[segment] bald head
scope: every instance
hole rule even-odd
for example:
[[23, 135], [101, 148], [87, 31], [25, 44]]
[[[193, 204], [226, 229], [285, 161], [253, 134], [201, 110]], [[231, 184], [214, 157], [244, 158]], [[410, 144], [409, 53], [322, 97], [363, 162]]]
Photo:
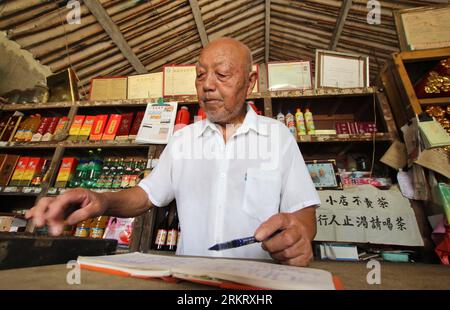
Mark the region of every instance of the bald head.
[[234, 55], [236, 59], [239, 59], [243, 68], [245, 68], [246, 75], [252, 71], [252, 65], [253, 61], [251, 52], [247, 45], [238, 40], [231, 38], [225, 37], [221, 37], [223, 38], [216, 39], [212, 41], [205, 46], [200, 54], [200, 58], [204, 53], [212, 52], [215, 53], [219, 50], [229, 53]]

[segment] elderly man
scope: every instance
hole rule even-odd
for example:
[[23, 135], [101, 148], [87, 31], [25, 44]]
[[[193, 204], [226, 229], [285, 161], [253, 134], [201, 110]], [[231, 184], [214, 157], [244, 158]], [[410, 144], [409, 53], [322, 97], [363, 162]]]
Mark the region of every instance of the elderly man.
[[[48, 224], [51, 233], [55, 235], [61, 234], [65, 219], [69, 225], [103, 214], [121, 217], [133, 217], [143, 213], [153, 206], [165, 206], [176, 198], [182, 234], [177, 250], [178, 255], [218, 256], [246, 258], [267, 258], [271, 256], [275, 261], [290, 265], [305, 266], [312, 258], [311, 242], [316, 234], [315, 208], [320, 202], [296, 142], [286, 127], [274, 120], [259, 116], [245, 103], [246, 96], [250, 94], [257, 79], [256, 72], [251, 72], [252, 62], [250, 50], [239, 41], [228, 38], [221, 38], [210, 43], [203, 49], [196, 67], [196, 87], [200, 106], [206, 111], [207, 119], [193, 124], [177, 131], [161, 155], [158, 166], [137, 187], [113, 193], [96, 193], [86, 189], [75, 189], [55, 198], [44, 197], [26, 214], [38, 227]], [[263, 244], [256, 243], [238, 248], [215, 252], [207, 249], [214, 244], [242, 237], [252, 235]], [[74, 205], [80, 207], [66, 217], [68, 207]]]

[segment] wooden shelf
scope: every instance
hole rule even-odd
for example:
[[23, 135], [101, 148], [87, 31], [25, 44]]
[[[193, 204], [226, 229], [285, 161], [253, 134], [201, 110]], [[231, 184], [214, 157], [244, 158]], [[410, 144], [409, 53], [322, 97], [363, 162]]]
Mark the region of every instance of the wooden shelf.
[[65, 141], [48, 143], [42, 142], [10, 142], [4, 145], [0, 145], [0, 149], [2, 148], [17, 149], [46, 149], [55, 148], [58, 146], [62, 146], [66, 148], [147, 148], [152, 144], [145, 144], [137, 143], [133, 141], [118, 141], [112, 140], [114, 141], [91, 142], [93, 141], [78, 141], [80, 142], [72, 141]]
[[445, 106], [450, 104], [450, 97], [443, 97], [441, 98], [434, 98], [418, 99], [421, 106], [422, 105], [426, 106], [429, 105], [440, 105]]
[[96, 148], [94, 147], [103, 148], [146, 148], [150, 146], [150, 144], [145, 144], [137, 143], [134, 141], [118, 141], [112, 140], [114, 141], [95, 141], [97, 142], [89, 141], [78, 141], [80, 142], [72, 141], [63, 141], [58, 144], [66, 148]]
[[[113, 100], [97, 101], [56, 102], [22, 104], [2, 104], [0, 109], [7, 111], [43, 109], [68, 108], [75, 106], [82, 107], [100, 107], [145, 106], [149, 103], [156, 103], [158, 98], [149, 98], [147, 99]], [[302, 90], [292, 90], [270, 91], [256, 93], [252, 93], [247, 99], [280, 98], [307, 98], [316, 97], [339, 96], [357, 96], [374, 94], [376, 91], [376, 87], [368, 87], [366, 88], [345, 88], [347, 89], [331, 88], [308, 89]], [[176, 101], [180, 104], [197, 104], [198, 100], [197, 96], [179, 96], [175, 97], [165, 97], [164, 101]]]
[[325, 135], [304, 135], [296, 138], [298, 143], [315, 143], [320, 142], [324, 143], [331, 142], [372, 142], [375, 136], [375, 141], [379, 142], [380, 141], [392, 141], [393, 139], [390, 133], [376, 133], [375, 135], [371, 134], [357, 135], [359, 134], [347, 134]]
[[[52, 195], [58, 195], [62, 194], [67, 191], [72, 189], [74, 188], [58, 188], [53, 187], [49, 188], [46, 194], [47, 195], [51, 196]], [[100, 193], [107, 192], [117, 192], [123, 189], [100, 189], [90, 188], [89, 190]]]
[[51, 143], [45, 142], [9, 142], [5, 144], [0, 144], [0, 148], [19, 149], [28, 149], [32, 148], [39, 149], [48, 149], [55, 148], [59, 144], [56, 142], [49, 142]]

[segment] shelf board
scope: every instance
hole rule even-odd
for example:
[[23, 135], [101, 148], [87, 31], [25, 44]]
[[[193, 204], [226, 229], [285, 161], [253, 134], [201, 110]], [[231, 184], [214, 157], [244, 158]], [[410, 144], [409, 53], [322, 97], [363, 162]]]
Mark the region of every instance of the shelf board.
[[[91, 101], [61, 102], [34, 103], [24, 104], [2, 104], [0, 109], [7, 111], [23, 110], [44, 109], [69, 108], [73, 106], [84, 107], [103, 107], [114, 106], [118, 107], [123, 106], [145, 106], [149, 103], [156, 103], [158, 98], [147, 98], [145, 99], [133, 99], [113, 100]], [[376, 92], [376, 88], [374, 87], [362, 88], [346, 88], [342, 89], [336, 88], [325, 88], [298, 90], [291, 90], [269, 91], [253, 93], [246, 99], [275, 98], [307, 98], [316, 97], [339, 96], [353, 96], [370, 95]], [[175, 101], [181, 104], [197, 104], [198, 100], [197, 95], [191, 96], [182, 96], [164, 97], [164, 101]]]
[[137, 143], [133, 141], [114, 141], [102, 141], [104, 142], [82, 141], [77, 142], [75, 141], [67, 141], [47, 143], [43, 142], [11, 142], [0, 146], [0, 148], [19, 149], [46, 149], [55, 148], [58, 146], [62, 146], [66, 148], [130, 148], [147, 148], [152, 144], [145, 144]]
[[[51, 187], [47, 192], [46, 196], [47, 195], [50, 196], [63, 194], [65, 192], [74, 188], [59, 188]], [[99, 193], [110, 192], [117, 192], [123, 189], [100, 189], [90, 188], [89, 190]]]
[[275, 91], [264, 93], [262, 93], [263, 97], [278, 98], [306, 98], [340, 96], [352, 96], [371, 95], [375, 93], [377, 89], [374, 87], [369, 87], [365, 88], [320, 88], [316, 89], [294, 90]]
[[31, 196], [37, 196], [41, 193], [42, 189], [42, 187], [32, 187], [12, 186], [5, 186], [7, 187], [2, 186], [1, 188], [0, 186], [0, 195], [10, 195]]
[[[372, 142], [374, 138], [374, 134], [366, 134], [362, 135], [358, 134], [338, 134], [334, 135], [304, 135], [296, 138], [298, 143], [317, 143], [338, 142]], [[391, 134], [387, 133], [375, 133], [375, 141], [379, 142], [380, 141], [393, 141]]]
[[450, 97], [442, 97], [440, 98], [434, 98], [418, 99], [421, 106], [422, 105], [441, 105], [445, 106], [450, 104]]
[[145, 144], [137, 143], [134, 141], [117, 141], [114, 140], [110, 141], [105, 141], [101, 142], [97, 141], [78, 141], [80, 142], [72, 141], [63, 141], [58, 144], [62, 146], [66, 148], [91, 148], [95, 147], [104, 148], [145, 148], [150, 146], [150, 144]]
[[47, 143], [49, 142], [10, 142], [5, 144], [0, 144], [0, 148], [17, 149], [21, 149], [25, 148], [27, 149], [31, 148], [38, 149], [46, 149], [55, 148], [59, 144], [55, 142]]

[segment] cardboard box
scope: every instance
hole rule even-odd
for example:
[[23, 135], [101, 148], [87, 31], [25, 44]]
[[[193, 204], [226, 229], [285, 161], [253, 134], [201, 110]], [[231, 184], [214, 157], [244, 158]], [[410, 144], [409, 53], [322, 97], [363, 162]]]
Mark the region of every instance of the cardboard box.
[[78, 138], [79, 133], [82, 127], [84, 121], [86, 117], [85, 115], [76, 115], [73, 120], [73, 121], [69, 130], [69, 135], [68, 140], [77, 140]]
[[[53, 137], [53, 135], [57, 127], [57, 126], [60, 122], [60, 118], [58, 117], [54, 117], [52, 118], [51, 118], [49, 126], [48, 126], [43, 135], [41, 139], [41, 141], [51, 141]], [[68, 119], [67, 117], [66, 117], [62, 117], [66, 119], [66, 123]]]
[[124, 113], [126, 114], [122, 114], [122, 116], [120, 124], [118, 130], [117, 129], [115, 140], [127, 140], [131, 127], [134, 113]]
[[120, 124], [122, 116], [119, 114], [112, 114], [109, 118], [109, 120], [102, 136], [102, 140], [114, 140], [115, 136]]
[[94, 123], [96, 119], [96, 116], [88, 115], [85, 119], [83, 124], [79, 132], [78, 139], [79, 140], [87, 140], [90, 134], [93, 127]]
[[141, 123], [145, 113], [144, 111], [140, 111], [138, 112], [137, 112], [136, 116], [133, 122], [133, 124], [130, 130], [129, 137], [129, 139], [135, 139], [139, 130]]
[[44, 141], [59, 140], [63, 139], [64, 137], [63, 138], [64, 131], [69, 121], [69, 118], [67, 117], [61, 117], [58, 121], [58, 122], [55, 129], [53, 133], [52, 134], [50, 130], [51, 126], [49, 128], [48, 132], [45, 134], [43, 139]]
[[44, 164], [44, 158], [36, 157], [31, 157], [29, 160], [22, 177], [19, 185], [22, 186], [29, 186], [32, 180], [35, 175], [41, 172], [43, 164]]
[[97, 115], [90, 135], [89, 140], [94, 141], [96, 141], [101, 140], [104, 130], [105, 129], [108, 117], [108, 115], [104, 114], [106, 115]]
[[19, 155], [3, 154], [4, 155], [5, 155], [0, 165], [0, 186], [6, 186], [9, 182], [20, 157]]
[[4, 141], [7, 142], [12, 141], [13, 138], [22, 119], [23, 115], [13, 115], [10, 119], [7, 126], [2, 135], [0, 141]]
[[20, 157], [18, 161], [14, 170], [14, 172], [8, 185], [9, 186], [19, 186], [21, 182], [27, 166], [30, 159], [30, 157]]
[[50, 117], [46, 117], [42, 118], [41, 122], [36, 132], [37, 133], [34, 133], [31, 139], [32, 142], [36, 142], [41, 141], [43, 136], [47, 129], [49, 127], [52, 120], [52, 118]]
[[62, 188], [66, 187], [68, 182], [69, 182], [73, 175], [75, 171], [78, 161], [78, 159], [74, 157], [64, 157], [62, 161], [56, 180], [55, 185], [55, 187]]

